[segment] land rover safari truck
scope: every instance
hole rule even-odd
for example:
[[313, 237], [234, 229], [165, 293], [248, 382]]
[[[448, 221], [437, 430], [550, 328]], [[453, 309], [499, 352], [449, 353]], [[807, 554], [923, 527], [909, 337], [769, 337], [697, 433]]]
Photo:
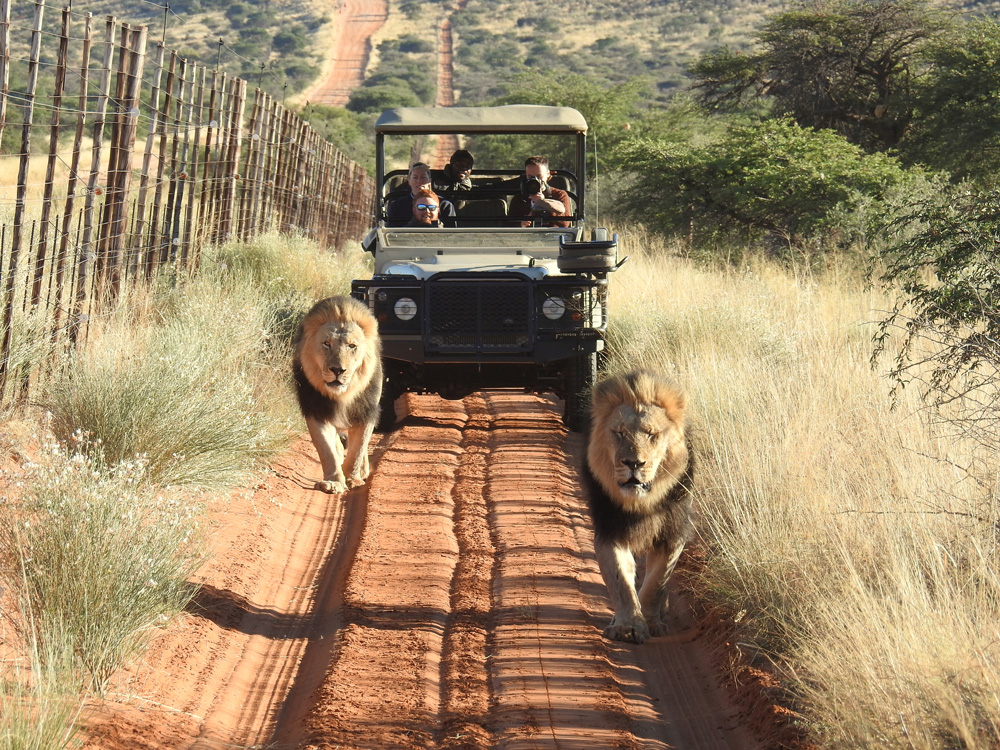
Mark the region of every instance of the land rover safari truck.
[[[589, 394], [605, 342], [609, 273], [617, 269], [617, 237], [600, 227], [585, 235], [587, 124], [580, 112], [566, 107], [511, 105], [496, 107], [398, 108], [384, 111], [375, 123], [377, 195], [373, 225], [362, 246], [375, 257], [373, 278], [352, 281], [352, 295], [367, 304], [377, 318], [382, 339], [385, 377], [380, 428], [387, 431], [396, 420], [395, 402], [404, 392], [433, 393], [456, 400], [478, 390], [512, 388], [535, 393], [551, 393], [564, 400], [564, 421], [569, 430], [580, 431], [586, 423]], [[456, 189], [437, 192], [455, 208], [441, 211], [443, 227], [407, 226], [409, 215], [401, 222], [397, 210], [411, 199], [407, 168], [418, 160], [440, 168], [458, 147], [470, 151], [476, 161], [470, 177]], [[538, 185], [526, 185], [524, 159], [538, 154], [549, 159], [549, 186], [567, 192], [572, 212], [557, 219], [543, 211], [526, 213], [524, 196]], [[402, 197], [394, 212], [388, 206]]]

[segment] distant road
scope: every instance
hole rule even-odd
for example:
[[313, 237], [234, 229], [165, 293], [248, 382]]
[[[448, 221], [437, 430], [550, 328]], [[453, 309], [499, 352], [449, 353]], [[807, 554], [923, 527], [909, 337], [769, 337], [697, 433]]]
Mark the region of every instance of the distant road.
[[326, 65], [324, 77], [301, 95], [302, 101], [340, 107], [346, 105], [352, 91], [361, 84], [371, 51], [371, 37], [380, 29], [387, 19], [388, 9], [388, 0], [335, 0], [338, 19], [338, 33]]

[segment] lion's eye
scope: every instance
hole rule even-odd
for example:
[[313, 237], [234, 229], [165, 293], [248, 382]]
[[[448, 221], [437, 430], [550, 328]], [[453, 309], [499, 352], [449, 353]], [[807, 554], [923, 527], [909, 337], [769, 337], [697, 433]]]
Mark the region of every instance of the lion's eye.
[[348, 344], [348, 348], [353, 351], [357, 349], [357, 344], [356, 344], [352, 342]]
[[325, 340], [322, 345], [324, 348], [329, 349], [331, 348], [331, 343], [329, 340]]

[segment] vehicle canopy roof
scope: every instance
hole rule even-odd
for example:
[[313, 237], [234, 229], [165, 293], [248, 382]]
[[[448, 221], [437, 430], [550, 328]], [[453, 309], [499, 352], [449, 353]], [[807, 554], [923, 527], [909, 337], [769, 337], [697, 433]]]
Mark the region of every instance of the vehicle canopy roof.
[[539, 133], [587, 133], [587, 123], [582, 114], [573, 108], [539, 105], [516, 104], [493, 107], [394, 108], [383, 111], [375, 124], [375, 133], [396, 134]]

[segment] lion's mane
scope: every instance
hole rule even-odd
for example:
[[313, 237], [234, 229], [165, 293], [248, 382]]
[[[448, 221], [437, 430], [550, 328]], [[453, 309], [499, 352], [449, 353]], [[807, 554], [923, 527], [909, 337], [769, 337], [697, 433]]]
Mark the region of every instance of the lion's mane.
[[[684, 416], [685, 397], [656, 374], [640, 370], [606, 379], [595, 386], [592, 396], [591, 427], [586, 437], [585, 459], [581, 474], [597, 537], [623, 544], [635, 550], [647, 549], [657, 540], [668, 538], [689, 539], [693, 531], [691, 488], [694, 476], [694, 460]], [[639, 502], [623, 494], [615, 475], [616, 450], [612, 424], [620, 407], [640, 412], [652, 405], [662, 408], [670, 427], [679, 431], [680, 439], [667, 444], [647, 495]]]

